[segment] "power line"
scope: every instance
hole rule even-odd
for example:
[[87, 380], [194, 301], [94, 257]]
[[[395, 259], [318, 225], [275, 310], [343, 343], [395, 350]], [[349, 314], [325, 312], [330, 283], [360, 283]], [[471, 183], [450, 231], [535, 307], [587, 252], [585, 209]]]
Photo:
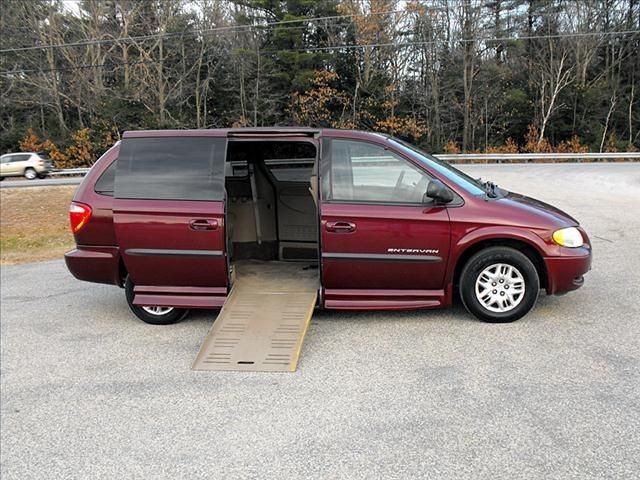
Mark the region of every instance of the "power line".
[[[261, 25], [236, 25], [216, 27], [201, 29], [193, 29], [176, 32], [161, 33], [115, 38], [100, 39], [48, 45], [40, 45], [25, 47], [19, 47], [0, 50], [0, 54], [37, 50], [50, 49], [119, 43], [127, 43], [150, 39], [163, 38], [180, 37], [196, 35], [207, 35], [220, 32], [244, 31], [256, 29], [266, 29], [274, 26], [285, 25], [307, 22], [313, 22], [373, 16], [396, 15], [412, 13], [407, 9], [376, 12], [333, 15], [320, 17], [306, 17], [295, 19], [267, 22]], [[427, 11], [445, 11], [445, 7], [427, 7]], [[544, 12], [537, 12], [535, 17], [557, 16]], [[594, 32], [584, 33], [584, 35], [598, 34]], [[295, 29], [305, 28], [304, 26], [290, 28]]]
[[[284, 25], [306, 22], [314, 22], [326, 20], [337, 20], [347, 18], [353, 18], [367, 16], [392, 15], [406, 13], [406, 10], [394, 10], [390, 11], [352, 14], [347, 14], [318, 17], [310, 17], [272, 22], [267, 22], [262, 25], [238, 25], [215, 27], [204, 29], [196, 29], [184, 30], [180, 32], [173, 32], [152, 34], [130, 37], [91, 40], [76, 42], [15, 48], [0, 50], [0, 53], [8, 53], [35, 50], [83, 46], [124, 42], [132, 42], [155, 38], [167, 38], [178, 36], [205, 34], [240, 30], [241, 31], [262, 28], [268, 28], [273, 26]], [[435, 8], [430, 8], [430, 10], [440, 10]]]
[[[454, 43], [495, 42], [500, 42], [521, 40], [552, 39], [570, 38], [590, 36], [621, 36], [640, 33], [640, 30], [628, 30], [626, 31], [596, 32], [586, 32], [559, 34], [541, 35], [528, 35], [513, 37], [495, 37], [489, 38], [483, 37], [467, 39], [460, 39], [454, 40]], [[403, 47], [414, 46], [435, 45], [443, 42], [443, 40], [438, 40], [434, 41], [424, 41], [395, 43], [391, 42], [383, 43], [376, 43], [319, 47], [313, 47], [288, 50], [291, 51], [323, 51], [360, 48], [387, 47]], [[261, 53], [268, 53], [282, 51], [280, 50], [262, 50]]]
[[86, 64], [66, 67], [43, 69], [12, 70], [0, 72], [0, 76], [8, 76], [17, 74], [40, 73], [60, 72], [102, 67], [112, 67], [147, 64], [157, 64], [158, 60], [143, 60], [145, 61], [127, 62], [107, 62], [99, 64]]
[[[391, 43], [378, 43], [341, 45], [322, 47], [313, 47], [294, 49], [283, 49], [257, 50], [258, 54], [275, 53], [296, 51], [303, 52], [312, 52], [363, 48], [390, 47], [398, 48], [416, 46], [437, 45], [443, 41], [419, 41], [417, 42]], [[565, 34], [547, 35], [538, 35], [511, 37], [493, 37], [491, 38], [483, 37], [471, 39], [460, 39], [455, 41], [460, 43], [479, 42], [500, 42], [522, 40], [570, 38], [596, 35], [617, 36], [640, 33], [640, 30], [631, 30], [627, 31], [601, 32], [589, 32]], [[8, 70], [0, 72], [0, 75], [5, 76], [30, 73], [47, 73], [57, 71], [69, 71], [81, 69], [100, 67], [114, 67], [131, 65], [150, 64], [156, 64], [158, 60], [146, 60], [148, 61], [126, 62], [107, 62], [100, 64], [86, 64], [69, 67], [65, 67], [48, 69], [32, 69]]]

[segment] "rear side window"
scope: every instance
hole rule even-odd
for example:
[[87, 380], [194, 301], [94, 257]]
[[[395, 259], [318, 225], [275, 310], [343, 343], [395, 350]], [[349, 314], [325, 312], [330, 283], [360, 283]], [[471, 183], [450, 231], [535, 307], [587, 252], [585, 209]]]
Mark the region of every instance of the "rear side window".
[[204, 137], [162, 137], [160, 138], [131, 138], [123, 140], [117, 162], [115, 185], [115, 196], [119, 198], [142, 199], [195, 200], [224, 200], [224, 169], [226, 138]]
[[97, 181], [95, 185], [94, 189], [96, 193], [104, 195], [113, 196], [114, 192], [115, 174], [116, 174], [117, 160], [110, 164], [107, 168], [101, 175]]
[[28, 161], [31, 156], [31, 154], [18, 154], [10, 157], [10, 161], [11, 163], [18, 162]]

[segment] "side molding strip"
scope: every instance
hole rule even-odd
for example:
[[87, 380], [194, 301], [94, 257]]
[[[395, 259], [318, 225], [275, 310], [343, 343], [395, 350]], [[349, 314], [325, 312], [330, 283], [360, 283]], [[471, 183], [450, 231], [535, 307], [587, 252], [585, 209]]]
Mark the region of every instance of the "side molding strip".
[[209, 257], [214, 257], [223, 256], [223, 252], [220, 250], [191, 250], [169, 249], [138, 249], [134, 248], [125, 250], [126, 254], [134, 256], [186, 256]]
[[354, 253], [323, 253], [321, 258], [339, 260], [355, 260], [378, 261], [393, 261], [416, 262], [425, 262], [434, 263], [441, 262], [442, 258], [438, 256], [426, 255], [412, 255], [390, 254], [372, 254], [364, 253], [366, 254]]

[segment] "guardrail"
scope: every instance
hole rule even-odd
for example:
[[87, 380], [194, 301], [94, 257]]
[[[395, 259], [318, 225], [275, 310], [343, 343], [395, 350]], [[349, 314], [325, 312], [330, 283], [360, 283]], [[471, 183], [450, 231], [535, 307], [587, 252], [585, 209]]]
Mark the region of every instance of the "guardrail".
[[[447, 162], [456, 163], [474, 162], [478, 163], [525, 163], [533, 161], [541, 161], [541, 163], [551, 163], [556, 161], [569, 162], [578, 162], [587, 161], [591, 162], [600, 160], [607, 161], [617, 160], [640, 161], [640, 152], [610, 152], [606, 153], [516, 153], [518, 154], [506, 153], [440, 154], [435, 154], [436, 157]], [[89, 168], [77, 168], [73, 169], [61, 169], [50, 172], [51, 176], [80, 175], [85, 175], [89, 170]]]
[[52, 170], [49, 174], [49, 175], [54, 176], [77, 175], [85, 175], [91, 169], [89, 168], [77, 168], [73, 169], [58, 169]]
[[602, 160], [606, 161], [617, 160], [628, 160], [633, 161], [640, 160], [640, 152], [609, 152], [607, 153], [500, 153], [456, 154], [436, 154], [435, 156], [439, 159], [454, 163], [458, 163], [467, 161], [480, 162], [513, 163], [524, 163], [532, 161], [552, 162], [557, 161], [595, 161]]

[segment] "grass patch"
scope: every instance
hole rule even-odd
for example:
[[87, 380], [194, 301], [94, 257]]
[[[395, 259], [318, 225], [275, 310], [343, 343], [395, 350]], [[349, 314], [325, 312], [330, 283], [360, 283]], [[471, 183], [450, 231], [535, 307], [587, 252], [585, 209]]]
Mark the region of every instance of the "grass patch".
[[0, 189], [0, 263], [5, 265], [60, 258], [63, 254], [74, 246], [74, 240], [69, 228], [68, 207], [77, 186], [59, 186], [57, 187], [36, 187], [5, 189]]

